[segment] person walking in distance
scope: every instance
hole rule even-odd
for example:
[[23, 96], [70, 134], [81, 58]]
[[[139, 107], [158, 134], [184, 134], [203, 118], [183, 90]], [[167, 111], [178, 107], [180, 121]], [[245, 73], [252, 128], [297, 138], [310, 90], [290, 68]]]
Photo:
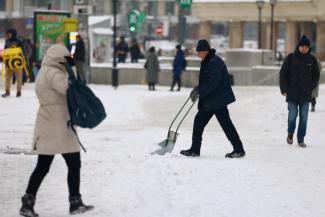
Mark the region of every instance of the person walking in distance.
[[288, 126], [287, 143], [291, 145], [293, 142], [293, 138], [296, 126], [296, 120], [299, 113], [299, 123], [297, 135], [298, 145], [301, 147], [306, 147], [306, 144], [304, 140], [306, 134], [309, 105], [312, 99], [312, 92], [317, 86], [320, 76], [320, 72], [317, 60], [314, 55], [311, 54], [310, 41], [306, 36], [302, 36], [300, 39], [295, 51], [287, 56], [287, 57], [283, 63], [279, 75], [281, 94], [286, 97], [286, 101], [288, 106]]
[[131, 62], [132, 63], [137, 63], [139, 58], [141, 54], [141, 51], [139, 45], [136, 40], [137, 39], [133, 39], [132, 42], [132, 43], [129, 50], [130, 50]]
[[174, 87], [176, 84], [177, 82], [178, 87], [177, 91], [180, 91], [181, 87], [181, 75], [185, 69], [187, 64], [186, 60], [184, 56], [184, 53], [181, 48], [181, 45], [177, 45], [176, 48], [176, 54], [173, 63], [173, 80], [170, 91], [173, 91]]
[[190, 149], [181, 151], [180, 154], [187, 156], [194, 157], [200, 156], [200, 152], [203, 132], [205, 127], [208, 123], [212, 116], [216, 116], [217, 119], [228, 139], [231, 143], [233, 147], [233, 151], [225, 155], [226, 158], [239, 158], [245, 156], [244, 148], [236, 129], [231, 120], [227, 106], [236, 100], [230, 84], [227, 68], [223, 60], [215, 54], [215, 50], [210, 48], [208, 41], [204, 39], [198, 41], [196, 51], [201, 60], [201, 64], [199, 78], [199, 85], [192, 90], [190, 96], [192, 101], [194, 102], [199, 98], [198, 107], [198, 112], [195, 117], [194, 121], [192, 139], [192, 145]]
[[[319, 93], [319, 83], [318, 83], [316, 88], [314, 89], [312, 93], [311, 108], [311, 112], [315, 112], [316, 108], [316, 102], [317, 104], [316, 98], [318, 97]], [[320, 61], [318, 60], [319, 71], [321, 72], [322, 70], [322, 65]]]
[[73, 56], [78, 76], [86, 85], [87, 82], [87, 77], [85, 67], [85, 54], [86, 56], [85, 44], [81, 36], [77, 34], [76, 38], [77, 42], [76, 43], [76, 48]]
[[151, 47], [149, 50], [149, 54], [147, 55], [146, 62], [144, 66], [147, 71], [146, 76], [146, 80], [148, 84], [148, 89], [151, 90], [155, 91], [156, 90], [155, 86], [157, 82], [158, 84], [159, 73], [160, 69], [158, 57], [156, 53], [155, 52], [155, 47]]
[[[13, 72], [15, 74], [15, 78], [17, 83], [17, 88], [16, 97], [20, 97], [21, 96], [22, 86], [22, 70], [20, 69], [12, 69], [6, 68], [5, 73], [5, 93], [0, 96], [5, 97], [9, 97], [10, 95], [10, 88], [12, 76]], [[6, 32], [6, 38], [5, 45], [4, 49], [7, 49], [20, 47], [24, 53], [23, 45], [21, 41], [17, 38], [17, 30], [15, 29], [8, 29]]]
[[119, 64], [120, 63], [124, 63], [126, 62], [127, 54], [129, 50], [128, 45], [125, 41], [125, 37], [123, 36], [121, 36], [119, 42], [116, 47], [117, 56]]
[[43, 60], [41, 69], [36, 79], [35, 90], [40, 106], [37, 115], [35, 126], [33, 144], [33, 149], [38, 154], [38, 158], [36, 166], [30, 177], [27, 188], [21, 199], [22, 203], [20, 210], [20, 215], [27, 217], [38, 217], [38, 215], [34, 210], [34, 206], [38, 190], [43, 180], [49, 171], [51, 165], [55, 155], [60, 153], [63, 157], [68, 167], [68, 177], [67, 177], [69, 192], [70, 214], [84, 213], [94, 208], [93, 206], [84, 205], [80, 192], [80, 171], [81, 165], [80, 152], [80, 148], [77, 137], [71, 128], [66, 127], [69, 120], [69, 115], [67, 103], [68, 74], [65, 68], [65, 64], [73, 62], [71, 55], [67, 49], [62, 45], [56, 44], [49, 48]]

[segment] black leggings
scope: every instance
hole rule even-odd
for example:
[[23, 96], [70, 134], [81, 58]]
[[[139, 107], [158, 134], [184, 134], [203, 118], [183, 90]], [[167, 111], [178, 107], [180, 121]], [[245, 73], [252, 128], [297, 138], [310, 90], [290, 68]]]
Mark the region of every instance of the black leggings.
[[[67, 165], [68, 169], [68, 177], [67, 177], [69, 192], [70, 196], [79, 196], [80, 194], [80, 169], [81, 167], [80, 152], [76, 152], [78, 153], [74, 153], [62, 154], [62, 155]], [[54, 157], [54, 155], [39, 155], [38, 157], [38, 161], [36, 167], [31, 175], [26, 192], [27, 193], [36, 196], [36, 195], [41, 184], [44, 178], [47, 174], [53, 161]]]

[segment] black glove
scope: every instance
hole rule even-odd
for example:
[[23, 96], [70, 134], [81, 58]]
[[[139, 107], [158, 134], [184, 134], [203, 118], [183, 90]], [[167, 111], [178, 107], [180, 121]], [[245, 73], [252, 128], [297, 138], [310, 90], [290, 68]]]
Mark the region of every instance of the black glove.
[[194, 102], [199, 98], [199, 89], [200, 88], [196, 87], [191, 91], [190, 95], [191, 101]]

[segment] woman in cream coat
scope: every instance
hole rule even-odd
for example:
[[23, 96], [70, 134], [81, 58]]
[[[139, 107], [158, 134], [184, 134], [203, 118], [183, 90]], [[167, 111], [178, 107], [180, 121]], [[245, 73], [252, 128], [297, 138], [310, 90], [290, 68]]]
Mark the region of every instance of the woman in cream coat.
[[80, 170], [81, 166], [80, 153], [80, 147], [76, 136], [72, 130], [66, 126], [69, 119], [69, 114], [67, 104], [66, 93], [68, 86], [68, 75], [64, 65], [71, 56], [68, 50], [63, 45], [56, 44], [49, 48], [43, 60], [41, 68], [36, 80], [35, 89], [40, 105], [37, 115], [34, 134], [33, 145], [33, 150], [37, 152], [38, 156], [38, 161], [36, 167], [31, 175], [25, 194], [22, 198], [22, 206], [20, 210], [21, 215], [27, 217], [38, 217], [38, 214], [34, 212], [34, 206], [37, 192], [44, 178], [49, 170], [55, 154], [62, 154], [68, 168], [68, 181], [70, 209], [70, 214], [82, 213], [94, 208], [91, 206], [87, 206], [83, 204], [79, 190], [80, 182]]

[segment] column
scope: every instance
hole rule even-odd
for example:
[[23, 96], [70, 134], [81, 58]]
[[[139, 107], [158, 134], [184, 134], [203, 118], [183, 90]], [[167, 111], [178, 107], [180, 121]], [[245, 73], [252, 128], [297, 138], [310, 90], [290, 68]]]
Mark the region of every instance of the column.
[[270, 22], [263, 22], [262, 24], [262, 28], [261, 35], [262, 33], [261, 40], [261, 48], [264, 49], [270, 49], [270, 34], [271, 30], [270, 26], [271, 28]]
[[166, 2], [164, 1], [159, 1], [158, 4], [158, 16], [164, 16], [165, 14], [165, 10], [166, 4], [165, 6]]
[[298, 27], [296, 22], [292, 21], [287, 21], [286, 24], [286, 28], [285, 33], [286, 31], [285, 40], [285, 54], [287, 55], [295, 50], [296, 46], [298, 42]]
[[312, 30], [312, 23], [310, 22], [303, 22], [301, 23], [300, 24], [300, 36], [305, 35], [312, 41], [313, 37]]
[[316, 42], [316, 52], [317, 56], [321, 61], [325, 61], [325, 21], [318, 21], [317, 24]]
[[243, 46], [243, 38], [244, 22], [236, 21], [238, 22], [230, 22], [229, 25], [229, 47], [232, 48], [242, 48]]
[[204, 21], [200, 23], [199, 32], [199, 37], [202, 38], [209, 40], [210, 39], [211, 31], [211, 21]]

